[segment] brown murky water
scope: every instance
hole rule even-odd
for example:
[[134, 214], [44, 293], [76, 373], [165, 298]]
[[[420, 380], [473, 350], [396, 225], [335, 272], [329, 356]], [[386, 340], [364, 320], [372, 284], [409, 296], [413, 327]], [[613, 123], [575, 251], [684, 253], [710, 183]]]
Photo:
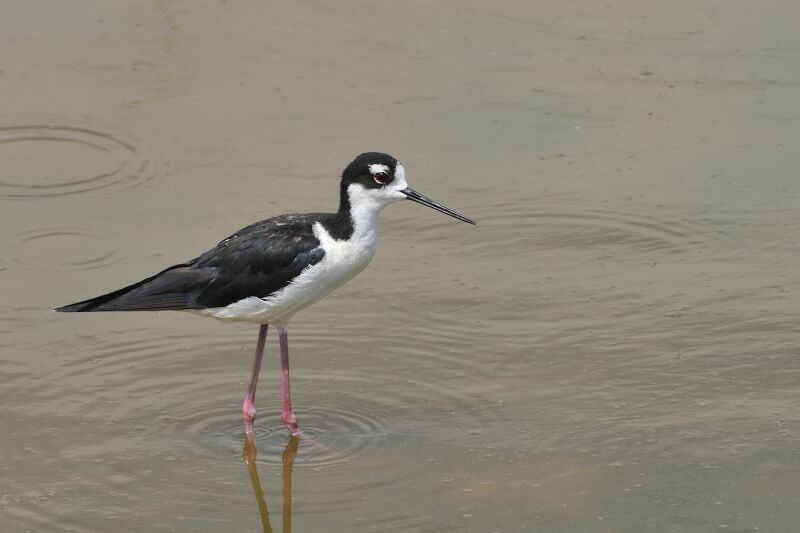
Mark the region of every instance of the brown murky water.
[[[0, 12], [0, 332], [0, 531], [318, 531], [487, 532], [532, 531], [797, 531], [800, 527], [800, 187], [798, 183], [800, 123], [800, 13], [795, 2], [349, 2], [9, 2]], [[271, 334], [258, 399], [257, 460], [244, 464], [240, 411], [257, 330], [178, 313], [59, 315], [48, 309], [122, 286], [199, 253], [251, 221], [286, 212], [334, 209], [338, 174], [355, 153], [386, 150], [405, 162], [411, 186], [480, 221], [474, 228], [408, 202], [385, 211], [381, 247], [372, 265], [349, 285], [295, 319], [291, 332], [294, 401], [301, 423], [319, 444], [292, 443], [280, 424], [276, 341]]]

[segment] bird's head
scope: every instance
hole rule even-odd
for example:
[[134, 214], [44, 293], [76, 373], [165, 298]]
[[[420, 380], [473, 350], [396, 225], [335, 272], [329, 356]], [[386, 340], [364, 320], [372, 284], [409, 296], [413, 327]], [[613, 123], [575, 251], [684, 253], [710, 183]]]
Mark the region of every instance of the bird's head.
[[408, 199], [429, 207], [465, 222], [476, 224], [474, 221], [416, 192], [407, 185], [404, 166], [396, 159], [388, 154], [377, 152], [366, 152], [356, 157], [343, 171], [341, 183], [341, 201], [340, 210], [364, 209], [377, 212], [390, 203], [400, 200]]

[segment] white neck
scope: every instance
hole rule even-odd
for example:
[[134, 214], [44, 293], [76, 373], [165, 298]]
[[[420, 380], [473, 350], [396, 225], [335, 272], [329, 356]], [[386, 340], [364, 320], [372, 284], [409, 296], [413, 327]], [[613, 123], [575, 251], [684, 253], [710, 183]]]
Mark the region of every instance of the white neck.
[[350, 202], [350, 214], [354, 227], [353, 238], [359, 238], [372, 233], [377, 234], [379, 223], [379, 215], [381, 210], [389, 203], [385, 199], [370, 193], [371, 191], [357, 185], [351, 185], [348, 190]]

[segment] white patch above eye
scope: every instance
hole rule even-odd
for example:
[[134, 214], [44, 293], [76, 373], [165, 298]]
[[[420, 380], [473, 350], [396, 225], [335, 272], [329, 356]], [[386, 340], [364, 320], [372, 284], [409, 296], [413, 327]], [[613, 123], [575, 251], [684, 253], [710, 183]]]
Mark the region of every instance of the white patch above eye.
[[395, 179], [399, 182], [405, 183], [406, 178], [404, 169], [403, 165], [398, 162], [396, 165], [395, 172]]
[[383, 164], [379, 164], [375, 163], [377, 164], [370, 164], [369, 166], [369, 170], [370, 172], [373, 176], [378, 173], [383, 172], [389, 173], [389, 169], [390, 170], [388, 166]]

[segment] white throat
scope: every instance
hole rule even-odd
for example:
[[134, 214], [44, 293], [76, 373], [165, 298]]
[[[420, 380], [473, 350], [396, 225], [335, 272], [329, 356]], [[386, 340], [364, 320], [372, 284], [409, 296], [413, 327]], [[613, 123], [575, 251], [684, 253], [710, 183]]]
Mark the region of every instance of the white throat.
[[376, 194], [374, 190], [369, 190], [357, 184], [353, 184], [348, 187], [348, 193], [350, 204], [350, 214], [354, 227], [354, 237], [363, 235], [373, 229], [377, 234], [379, 215], [381, 210], [390, 202]]

